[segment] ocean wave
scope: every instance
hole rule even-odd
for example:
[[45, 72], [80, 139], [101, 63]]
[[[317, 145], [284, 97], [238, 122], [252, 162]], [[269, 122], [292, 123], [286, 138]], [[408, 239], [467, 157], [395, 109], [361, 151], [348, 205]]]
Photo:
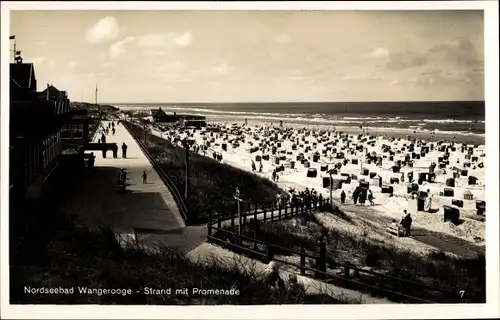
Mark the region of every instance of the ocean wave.
[[[305, 120], [328, 122], [332, 121], [339, 122], [367, 123], [374, 122], [385, 122], [389, 123], [406, 122], [444, 123], [479, 123], [484, 124], [485, 120], [461, 120], [446, 118], [448, 119], [405, 119], [401, 117], [394, 117], [368, 116], [364, 117], [360, 116], [338, 116], [333, 114], [317, 113], [313, 114], [304, 112], [300, 113], [272, 112], [261, 112], [217, 110], [207, 108], [176, 106], [160, 106], [165, 112], [189, 112], [198, 115], [203, 115], [207, 116], [211, 114], [217, 115], [258, 117], [272, 119], [295, 118], [295, 120], [307, 121]], [[150, 106], [123, 105], [118, 106], [124, 110], [144, 110], [157, 109]]]

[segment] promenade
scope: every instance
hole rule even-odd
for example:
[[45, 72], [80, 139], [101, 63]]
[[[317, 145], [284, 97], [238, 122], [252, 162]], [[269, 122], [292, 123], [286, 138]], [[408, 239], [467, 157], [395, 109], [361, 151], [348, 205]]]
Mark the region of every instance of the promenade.
[[[95, 165], [93, 169], [87, 170], [84, 178], [76, 193], [71, 197], [66, 205], [67, 211], [76, 218], [77, 224], [83, 225], [91, 229], [96, 229], [104, 225], [110, 226], [115, 233], [124, 241], [139, 241], [148, 247], [158, 245], [175, 247], [184, 250], [191, 250], [206, 240], [206, 227], [186, 227], [172, 195], [141, 150], [138, 144], [124, 127], [115, 123], [116, 134], [109, 133], [106, 138], [107, 143], [116, 143], [119, 147], [118, 158], [113, 158], [112, 150], [108, 151], [105, 159], [101, 151], [94, 151], [95, 158]], [[122, 192], [117, 184], [118, 175], [121, 168], [127, 171], [126, 191]], [[122, 158], [121, 143], [127, 144], [127, 158]], [[142, 173], [145, 169], [147, 173], [147, 183], [142, 183]], [[100, 134], [95, 136], [95, 142], [100, 138]], [[103, 125], [107, 128], [108, 122], [104, 121]]]
[[[189, 259], [199, 262], [215, 259], [222, 266], [231, 268], [236, 266], [244, 271], [251, 267], [262, 275], [267, 265], [255, 260], [237, 254], [206, 242], [208, 232], [206, 226], [185, 226], [178, 208], [170, 192], [153, 168], [135, 140], [123, 126], [115, 124], [116, 132], [107, 136], [107, 143], [116, 142], [120, 148], [123, 142], [128, 146], [126, 159], [121, 158], [121, 147], [117, 159], [113, 159], [111, 150], [107, 152], [107, 157], [103, 159], [102, 152], [95, 152], [95, 167], [91, 170], [87, 170], [82, 182], [64, 205], [67, 213], [75, 218], [76, 223], [94, 230], [104, 225], [108, 225], [123, 242], [138, 242], [147, 248], [158, 247], [163, 248], [170, 247], [186, 252]], [[366, 294], [328, 284], [306, 277], [298, 275], [298, 282], [303, 284], [310, 294], [324, 293], [336, 297], [344, 297], [353, 301], [361, 301], [365, 303], [387, 304], [391, 302], [386, 299], [376, 298]], [[125, 168], [127, 172], [127, 192], [121, 193], [116, 183], [120, 168]], [[148, 183], [143, 184], [141, 175], [144, 169], [148, 174]], [[280, 270], [280, 276], [286, 280], [290, 271]], [[101, 136], [96, 135], [94, 143]], [[108, 122], [104, 121], [102, 125], [107, 126]]]

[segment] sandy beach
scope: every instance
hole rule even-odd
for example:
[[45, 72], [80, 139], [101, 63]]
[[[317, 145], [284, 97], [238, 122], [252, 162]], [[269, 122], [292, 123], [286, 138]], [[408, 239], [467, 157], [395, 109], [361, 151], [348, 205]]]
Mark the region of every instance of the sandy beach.
[[[323, 181], [329, 180], [327, 170], [336, 169], [331, 176], [337, 185], [332, 192], [334, 200], [339, 200], [343, 189], [347, 196], [347, 211], [351, 205], [354, 212], [363, 208], [358, 203], [355, 207], [351, 196], [362, 180], [367, 184], [374, 197], [374, 207], [367, 201], [365, 205], [369, 211], [391, 219], [401, 219], [404, 209], [412, 214], [415, 226], [452, 235], [476, 244], [484, 244], [485, 234], [484, 221], [478, 221], [476, 211], [476, 200], [485, 201], [484, 181], [484, 145], [462, 144], [442, 141], [449, 135], [434, 134], [434, 140], [424, 140], [427, 133], [418, 133], [411, 138], [422, 137], [422, 140], [408, 141], [403, 131], [391, 130], [389, 135], [381, 131], [364, 133], [358, 128], [336, 128], [337, 132], [300, 128], [300, 126], [277, 128], [266, 127], [248, 121], [246, 125], [231, 123], [221, 124], [217, 127], [198, 129], [168, 129], [163, 132], [152, 126], [151, 133], [179, 144], [181, 139], [188, 138], [193, 145], [201, 146], [199, 153], [212, 158], [214, 152], [221, 154], [225, 163], [252, 172], [252, 161], [256, 168], [255, 174], [272, 179], [273, 171], [283, 166], [284, 171], [278, 173], [279, 179], [277, 183], [286, 190], [314, 189], [328, 198], [331, 190]], [[428, 192], [425, 202], [425, 212], [417, 209], [417, 199], [413, 199], [410, 190]], [[449, 210], [460, 211], [460, 220], [455, 224], [443, 220], [445, 207]], [[435, 175], [431, 182], [429, 177], [418, 181], [420, 174], [426, 173], [428, 177], [430, 170]], [[391, 186], [393, 190], [393, 197], [387, 191]], [[429, 169], [432, 163], [437, 166], [433, 169]], [[412, 183], [407, 179], [413, 174]], [[263, 172], [258, 171], [261, 163]]]

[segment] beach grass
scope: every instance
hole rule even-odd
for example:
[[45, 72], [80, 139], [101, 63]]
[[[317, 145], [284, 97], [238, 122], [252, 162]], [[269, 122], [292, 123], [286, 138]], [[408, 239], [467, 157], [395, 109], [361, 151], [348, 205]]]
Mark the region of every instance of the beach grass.
[[[165, 250], [161, 252], [148, 252], [135, 245], [121, 246], [113, 232], [108, 227], [93, 231], [73, 225], [52, 233], [52, 238], [41, 252], [45, 259], [34, 258], [26, 246], [20, 254], [25, 256], [21, 264], [18, 256], [11, 259], [10, 272], [10, 304], [85, 304], [124, 305], [144, 304], [151, 305], [211, 305], [232, 304], [243, 305], [266, 304], [334, 304], [359, 303], [359, 301], [347, 301], [345, 297], [334, 298], [324, 294], [306, 294], [303, 287], [283, 287], [277, 288], [269, 286], [254, 269], [238, 265], [244, 263], [235, 259], [230, 263], [220, 261], [216, 258], [202, 261], [191, 261], [181, 252], [173, 250]], [[74, 288], [74, 294], [27, 294], [24, 288]], [[131, 294], [103, 295], [80, 293], [81, 288], [92, 289], [126, 289]], [[209, 295], [193, 293], [192, 288], [232, 290], [232, 294]], [[172, 288], [172, 294], [152, 294], [151, 289], [167, 289]], [[175, 290], [187, 288], [189, 294]]]
[[[243, 200], [250, 203], [267, 203], [275, 201], [277, 194], [285, 192], [270, 180], [220, 162], [210, 157], [190, 152], [189, 157], [189, 190], [186, 202], [188, 213], [188, 220], [191, 225], [208, 222], [209, 210], [213, 211], [214, 215], [221, 214], [228, 215], [236, 210], [236, 204], [233, 196], [237, 186]], [[186, 182], [186, 153], [184, 148], [174, 145], [170, 142], [154, 135], [148, 134], [146, 147], [151, 155], [159, 164], [165, 173], [170, 178], [181, 194], [184, 194]], [[130, 128], [136, 136], [144, 137], [144, 129], [131, 123]]]
[[[395, 281], [361, 273], [357, 273], [352, 279], [368, 284], [385, 288], [432, 301], [437, 300], [451, 302], [455, 299], [459, 299], [460, 291], [464, 290], [464, 301], [474, 303], [484, 303], [486, 290], [485, 267], [485, 253], [479, 252], [475, 257], [459, 257], [437, 250], [417, 250], [413, 247], [399, 244], [389, 237], [385, 238], [371, 235], [372, 231], [358, 227], [358, 232], [352, 232], [343, 228], [338, 228], [333, 224], [325, 223], [324, 216], [333, 213], [318, 213], [310, 216], [310, 221], [305, 225], [301, 224], [300, 218], [271, 223], [265, 223], [261, 225], [258, 238], [284, 248], [298, 252], [300, 248], [304, 248], [308, 254], [318, 254], [317, 242], [322, 235], [327, 235], [326, 248], [330, 271], [343, 274], [344, 270], [334, 263], [351, 264], [359, 268], [364, 268], [395, 277], [401, 278], [450, 292], [450, 294], [437, 293], [415, 285], [402, 285]], [[377, 296], [387, 296], [385, 292], [381, 292], [344, 281], [337, 281], [337, 285], [365, 292]], [[293, 255], [286, 251], [282, 251], [280, 258], [295, 263], [299, 263], [298, 256]], [[336, 220], [346, 218], [338, 215]], [[250, 235], [250, 230], [245, 230], [245, 234]]]

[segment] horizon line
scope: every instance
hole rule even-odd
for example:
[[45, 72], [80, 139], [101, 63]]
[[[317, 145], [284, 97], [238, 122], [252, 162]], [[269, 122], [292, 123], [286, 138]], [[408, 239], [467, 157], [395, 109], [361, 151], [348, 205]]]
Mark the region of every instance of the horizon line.
[[[119, 105], [126, 104], [134, 105], [149, 104], [186, 105], [190, 105], [203, 104], [208, 105], [219, 104], [223, 105], [226, 104], [297, 104], [301, 103], [305, 104], [336, 103], [447, 103], [463, 103], [467, 102], [471, 103], [473, 102], [478, 103], [480, 102], [485, 103], [485, 100], [421, 100], [403, 101], [400, 100], [396, 101], [267, 101], [231, 102], [102, 102], [97, 104], [106, 104], [111, 105], [115, 104]], [[92, 102], [80, 101], [73, 101], [76, 102], [90, 103]]]

